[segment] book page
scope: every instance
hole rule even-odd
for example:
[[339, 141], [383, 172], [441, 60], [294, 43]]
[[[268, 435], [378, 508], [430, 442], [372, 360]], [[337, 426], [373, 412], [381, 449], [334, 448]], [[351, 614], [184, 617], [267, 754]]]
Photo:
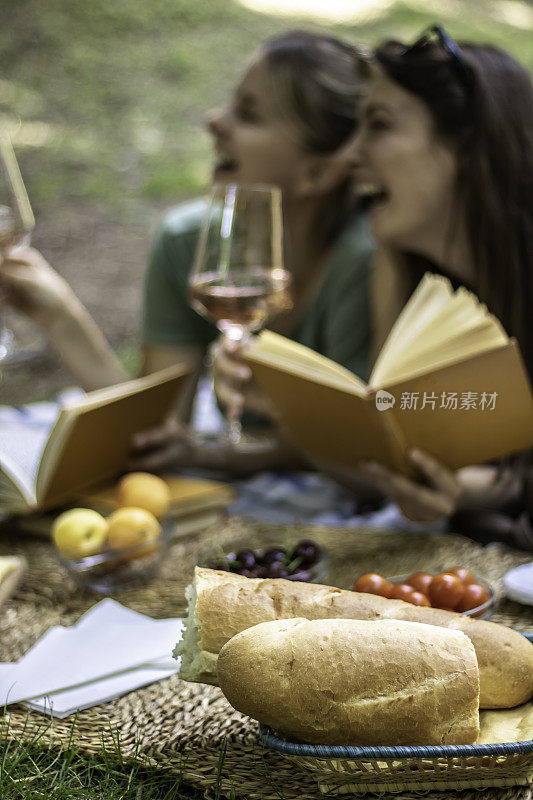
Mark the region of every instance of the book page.
[[376, 362], [370, 381], [373, 386], [380, 386], [431, 370], [475, 354], [506, 345], [509, 340], [500, 323], [473, 294], [463, 287], [453, 293], [450, 282], [443, 278], [427, 273], [424, 277], [395, 324]]
[[340, 388], [350, 389], [358, 394], [366, 394], [366, 384], [351, 371], [328, 358], [319, 354], [307, 347], [268, 330], [263, 330], [250, 344], [245, 355], [252, 361], [278, 367], [299, 376], [320, 379], [323, 383]]
[[442, 277], [426, 273], [399, 315], [390, 332], [376, 360], [369, 382], [373, 386], [380, 386], [388, 365], [393, 363], [401, 352], [405, 352], [409, 344], [448, 303], [450, 298], [453, 294], [451, 286], [448, 280]]
[[[37, 473], [41, 457], [51, 429], [53, 424], [38, 423], [27, 423], [12, 420], [0, 422], [0, 468], [8, 477], [11, 483], [18, 487], [20, 491], [17, 504], [16, 499], [17, 494], [13, 487], [1, 486], [0, 491], [0, 503], [2, 507], [15, 505], [21, 507], [35, 504], [35, 489]], [[24, 498], [22, 502], [20, 495]]]
[[[501, 347], [505, 346], [509, 340], [505, 333], [499, 328], [485, 321], [476, 327], [465, 326], [463, 330], [458, 329], [455, 333], [443, 333], [442, 337], [433, 336], [433, 332], [429, 332], [425, 339], [415, 342], [406, 354], [386, 371], [386, 376], [379, 385], [384, 388], [392, 382], [410, 378], [419, 374], [429, 372], [468, 357]], [[460, 349], [458, 349], [458, 335], [460, 335]]]

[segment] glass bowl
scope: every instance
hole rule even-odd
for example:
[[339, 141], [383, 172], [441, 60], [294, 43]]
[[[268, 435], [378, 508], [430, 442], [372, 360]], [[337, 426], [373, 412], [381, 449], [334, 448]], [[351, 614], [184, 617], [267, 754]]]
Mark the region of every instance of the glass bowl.
[[76, 559], [66, 557], [55, 547], [58, 560], [80, 587], [104, 595], [108, 595], [120, 590], [148, 582], [157, 575], [167, 551], [173, 528], [172, 521], [161, 520], [162, 532], [157, 539], [130, 547], [103, 551], [95, 554]]
[[[313, 540], [294, 539], [279, 545], [271, 545], [267, 548], [247, 548], [241, 545], [224, 549], [219, 545], [213, 544], [201, 551], [197, 562], [198, 566], [226, 571], [242, 575], [246, 577], [273, 578], [280, 577], [288, 580], [317, 583], [321, 584], [327, 582], [328, 572], [328, 561], [327, 552], [323, 545]], [[290, 556], [291, 551], [302, 541], [313, 543], [318, 549], [318, 558], [312, 563], [303, 563], [301, 558]], [[286, 553], [282, 563], [286, 570], [278, 569], [279, 574], [271, 574], [265, 560], [276, 550], [284, 549]], [[248, 568], [241, 562], [252, 553], [255, 563], [250, 563]]]
[[[464, 612], [454, 612], [466, 616], [476, 618], [487, 619], [491, 617], [496, 600], [494, 591], [491, 585], [483, 579], [479, 579], [476, 575], [476, 582], [486, 590], [489, 596], [487, 601], [479, 606]], [[412, 572], [401, 575], [386, 578], [394, 584], [401, 584], [413, 574]], [[420, 571], [424, 570], [416, 570]]]

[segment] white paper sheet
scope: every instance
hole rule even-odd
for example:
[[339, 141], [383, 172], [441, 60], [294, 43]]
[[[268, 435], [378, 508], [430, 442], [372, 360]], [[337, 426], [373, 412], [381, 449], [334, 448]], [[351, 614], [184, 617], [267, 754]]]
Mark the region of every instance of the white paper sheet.
[[98, 704], [138, 687], [174, 674], [180, 665], [170, 655], [183, 627], [182, 619], [154, 620], [124, 607], [112, 599], [105, 599], [92, 608], [70, 629], [58, 626], [51, 629], [16, 664], [0, 665], [0, 704], [5, 705], [26, 700], [32, 708], [49, 712], [51, 702], [55, 716], [65, 716], [77, 709]]

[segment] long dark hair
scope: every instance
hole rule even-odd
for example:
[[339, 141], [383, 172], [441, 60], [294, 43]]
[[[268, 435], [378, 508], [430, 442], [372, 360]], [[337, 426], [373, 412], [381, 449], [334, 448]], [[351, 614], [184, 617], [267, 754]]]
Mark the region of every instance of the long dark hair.
[[497, 47], [460, 42], [458, 55], [469, 71], [460, 75], [457, 61], [437, 42], [410, 49], [397, 42], [388, 42], [376, 49], [375, 58], [388, 76], [423, 101], [432, 115], [437, 135], [453, 147], [458, 159], [457, 192], [457, 207], [464, 220], [475, 267], [475, 291], [502, 323], [508, 332], [519, 340], [529, 374], [533, 378], [533, 331], [529, 325], [529, 315], [533, 306], [533, 282], [530, 273], [533, 268], [533, 85], [529, 73], [513, 58]]
[[[267, 41], [260, 50], [266, 66], [273, 98], [280, 116], [287, 124], [287, 129], [299, 146], [311, 152], [322, 154], [334, 153], [354, 134], [359, 118], [359, 111], [368, 76], [368, 70], [365, 58], [357, 48], [334, 37], [298, 30], [294, 30]], [[328, 201], [319, 221], [321, 237], [327, 241], [334, 237], [351, 212], [354, 204], [351, 177], [347, 178]]]

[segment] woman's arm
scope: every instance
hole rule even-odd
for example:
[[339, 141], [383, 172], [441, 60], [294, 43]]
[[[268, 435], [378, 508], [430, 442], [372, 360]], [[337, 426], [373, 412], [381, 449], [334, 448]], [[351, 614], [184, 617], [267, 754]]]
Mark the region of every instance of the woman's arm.
[[129, 377], [93, 319], [66, 281], [51, 267], [38, 251], [30, 248], [13, 248], [8, 252], [0, 266], [0, 287], [6, 291], [8, 301], [44, 330], [65, 364], [76, 380], [86, 390], [96, 389], [126, 381]]

